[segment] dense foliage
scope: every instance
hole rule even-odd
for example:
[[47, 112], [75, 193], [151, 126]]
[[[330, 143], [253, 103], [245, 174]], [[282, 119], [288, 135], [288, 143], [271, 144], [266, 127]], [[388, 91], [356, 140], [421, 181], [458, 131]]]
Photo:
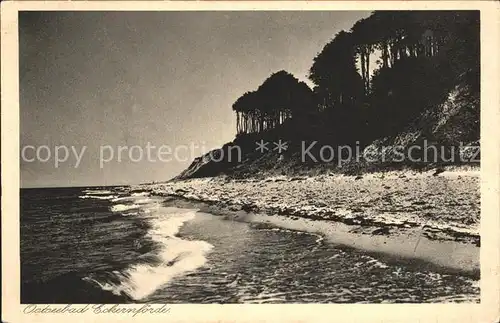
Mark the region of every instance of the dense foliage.
[[[459, 89], [458, 101], [466, 103], [470, 118], [479, 121], [479, 43], [479, 11], [375, 11], [367, 18], [357, 21], [349, 31], [340, 31], [315, 57], [309, 72], [309, 78], [315, 85], [313, 90], [286, 71], [280, 71], [271, 75], [256, 90], [245, 93], [232, 105], [237, 117], [237, 133], [241, 136], [247, 134], [264, 134], [270, 131], [281, 131], [283, 136], [288, 136], [293, 140], [299, 136], [327, 141], [336, 144], [348, 144], [357, 141], [367, 143], [377, 138], [395, 135], [403, 129], [425, 111], [431, 111], [443, 103], [453, 89]], [[479, 122], [473, 122], [471, 131], [479, 134]]]

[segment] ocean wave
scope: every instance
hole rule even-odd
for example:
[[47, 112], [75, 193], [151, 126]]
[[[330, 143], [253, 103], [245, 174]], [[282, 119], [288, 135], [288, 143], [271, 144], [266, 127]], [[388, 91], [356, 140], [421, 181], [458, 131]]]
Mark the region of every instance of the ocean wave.
[[153, 202], [153, 200], [149, 198], [144, 198], [146, 199], [139, 199], [134, 201], [135, 204], [147, 204]]
[[88, 195], [97, 195], [112, 194], [112, 192], [108, 190], [84, 190], [83, 192], [87, 194]]
[[[22, 298], [24, 303], [35, 304], [39, 303], [60, 304], [65, 304], [69, 303], [78, 304], [92, 303], [98, 300], [103, 303], [107, 304], [128, 303], [132, 299], [126, 295], [113, 292], [111, 283], [102, 283], [95, 279], [94, 275], [84, 276], [74, 272], [69, 272], [64, 274], [53, 276], [47, 280], [41, 281], [22, 282]], [[65, 285], [68, 288], [60, 288]]]
[[132, 197], [145, 196], [149, 196], [149, 192], [135, 192], [137, 193], [132, 193], [131, 195]]
[[79, 196], [79, 198], [84, 199], [99, 199], [106, 200], [115, 199], [116, 197], [116, 195], [107, 195], [103, 196], [95, 195], [81, 195], [83, 196]]
[[99, 286], [102, 290], [107, 291], [113, 292], [113, 294], [118, 295], [114, 289], [114, 285], [108, 282], [101, 283], [101, 282], [91, 276], [88, 276], [81, 279], [87, 282], [93, 283]]
[[134, 193], [132, 195], [126, 196], [115, 196], [112, 201], [114, 202], [123, 201], [134, 201], [134, 203], [145, 204], [143, 203], [148, 203], [152, 201], [152, 199], [148, 197], [149, 195], [150, 194]]
[[132, 204], [148, 204], [153, 202], [156, 201], [150, 198], [144, 198], [138, 199], [137, 197], [133, 197], [127, 196], [129, 197], [115, 197], [110, 201], [115, 202], [125, 202], [130, 201], [134, 203]]
[[137, 204], [116, 204], [118, 205], [114, 205], [110, 208], [112, 212], [121, 212], [129, 210], [136, 209], [140, 208], [141, 206]]
[[122, 197], [117, 197], [112, 199], [111, 201], [113, 202], [124, 201], [131, 200], [135, 199], [130, 196], [120, 196]]
[[[102, 289], [111, 291], [116, 295], [121, 295], [125, 294], [135, 300], [143, 299], [154, 292], [175, 277], [197, 269], [205, 264], [207, 260], [205, 255], [214, 247], [205, 241], [189, 240], [184, 240], [177, 236], [178, 231], [185, 222], [192, 220], [195, 216], [195, 211], [176, 211], [175, 209], [159, 207], [157, 206], [154, 210], [153, 215], [148, 217], [151, 227], [147, 235], [160, 246], [157, 252], [157, 258], [161, 260], [160, 264], [141, 263], [131, 266], [120, 273], [114, 273], [114, 281], [92, 278]], [[153, 212], [153, 207], [148, 209]], [[120, 283], [115, 283], [117, 279]]]

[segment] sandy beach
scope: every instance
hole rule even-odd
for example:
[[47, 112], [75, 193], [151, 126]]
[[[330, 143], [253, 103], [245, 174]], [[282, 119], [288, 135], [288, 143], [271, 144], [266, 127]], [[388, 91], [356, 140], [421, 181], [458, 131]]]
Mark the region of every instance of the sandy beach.
[[292, 177], [280, 176], [261, 179], [233, 179], [223, 176], [219, 177], [174, 181], [161, 184], [143, 185], [135, 189], [147, 190], [156, 195], [169, 197], [170, 204], [192, 208], [194, 204], [202, 211], [224, 216], [232, 220], [272, 224], [287, 229], [320, 233], [333, 243], [387, 256], [398, 262], [419, 262], [451, 272], [459, 272], [479, 277], [479, 248], [480, 244], [479, 227], [480, 209], [479, 170], [450, 168], [442, 172], [430, 171], [425, 172], [409, 171], [400, 171], [366, 174], [362, 176], [347, 176], [336, 174], [307, 177]]

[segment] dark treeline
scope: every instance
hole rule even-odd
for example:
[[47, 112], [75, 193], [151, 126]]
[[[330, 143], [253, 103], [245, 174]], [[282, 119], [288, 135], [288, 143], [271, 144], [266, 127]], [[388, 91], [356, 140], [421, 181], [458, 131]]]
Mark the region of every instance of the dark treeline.
[[[374, 139], [386, 136], [394, 136], [425, 111], [435, 108], [444, 102], [452, 90], [457, 89], [458, 102], [465, 101], [472, 117], [479, 121], [479, 11], [376, 11], [366, 18], [356, 22], [350, 30], [338, 32], [314, 59], [308, 77], [315, 84], [313, 89], [286, 71], [279, 71], [268, 77], [257, 89], [247, 92], [237, 99], [232, 108], [236, 113], [238, 135], [267, 133], [274, 128], [289, 139], [306, 138], [326, 140], [335, 144], [348, 144], [357, 141], [367, 143]], [[479, 125], [477, 121], [471, 130], [479, 139]]]
[[256, 91], [248, 92], [243, 95], [233, 104], [233, 108], [236, 112], [237, 120], [237, 133], [245, 133], [260, 132], [275, 128], [293, 117], [297, 118], [314, 104], [312, 90], [303, 82], [301, 82], [292, 75], [283, 70], [273, 74], [267, 79], [263, 83]]

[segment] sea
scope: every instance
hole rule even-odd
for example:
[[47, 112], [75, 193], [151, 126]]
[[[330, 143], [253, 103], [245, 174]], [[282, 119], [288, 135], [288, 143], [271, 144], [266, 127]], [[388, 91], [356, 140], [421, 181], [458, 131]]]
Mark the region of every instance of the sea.
[[357, 250], [336, 245], [317, 234], [288, 230], [268, 225], [239, 222], [202, 212], [196, 208], [176, 207], [162, 197], [152, 196], [146, 191], [134, 190], [129, 187], [82, 187], [66, 188], [21, 189], [20, 241], [21, 245], [21, 304], [41, 303], [48, 304], [115, 303], [366, 303], [479, 302], [479, 279], [465, 275], [432, 270], [421, 266], [384, 260]]

